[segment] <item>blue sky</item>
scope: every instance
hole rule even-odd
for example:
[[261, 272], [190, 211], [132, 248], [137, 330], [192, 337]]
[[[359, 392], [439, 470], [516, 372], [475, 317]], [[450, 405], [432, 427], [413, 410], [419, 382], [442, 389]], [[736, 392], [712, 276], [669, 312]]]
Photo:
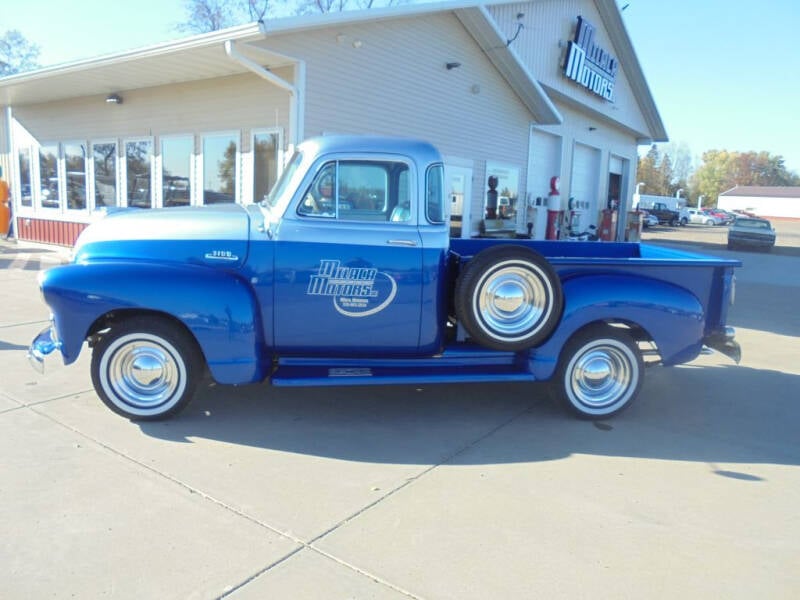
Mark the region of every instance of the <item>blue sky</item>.
[[[764, 0], [757, 2], [738, 0], [618, 0], [619, 6], [629, 5], [622, 15], [672, 143], [686, 143], [695, 158], [710, 149], [766, 151], [783, 156], [789, 169], [800, 173], [800, 120], [797, 107], [800, 103], [800, 44], [800, 3], [795, 0]], [[68, 4], [53, 0], [0, 0], [0, 32], [18, 28], [27, 38], [41, 46], [40, 63], [48, 65], [144, 46], [179, 37], [173, 26], [183, 19], [183, 0], [138, 0], [130, 3], [105, 0], [79, 0]]]

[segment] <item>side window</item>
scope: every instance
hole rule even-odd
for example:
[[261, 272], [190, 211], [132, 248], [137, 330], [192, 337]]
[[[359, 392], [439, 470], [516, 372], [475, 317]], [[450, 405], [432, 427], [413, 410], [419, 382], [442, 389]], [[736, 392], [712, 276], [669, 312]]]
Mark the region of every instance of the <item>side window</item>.
[[337, 163], [327, 163], [317, 175], [307, 191], [305, 196], [298, 209], [298, 213], [305, 216], [324, 217], [332, 218], [336, 216], [336, 200], [334, 196]]
[[306, 193], [298, 209], [298, 214], [306, 216], [332, 218], [344, 221], [407, 223], [411, 221], [411, 210], [409, 176], [409, 168], [406, 163], [379, 161], [353, 161], [328, 162], [318, 173]]
[[444, 223], [446, 219], [444, 212], [443, 192], [444, 188], [443, 181], [443, 166], [439, 164], [429, 168], [426, 175], [426, 216], [428, 221], [432, 223]]

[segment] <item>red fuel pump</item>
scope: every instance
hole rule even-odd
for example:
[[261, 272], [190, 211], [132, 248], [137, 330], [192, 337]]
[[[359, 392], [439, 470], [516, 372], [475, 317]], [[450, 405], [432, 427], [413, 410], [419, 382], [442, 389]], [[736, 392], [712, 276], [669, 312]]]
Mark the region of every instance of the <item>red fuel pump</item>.
[[555, 176], [550, 179], [550, 192], [548, 198], [547, 209], [547, 221], [546, 240], [556, 240], [560, 238], [561, 223], [563, 215], [559, 190], [560, 178]]

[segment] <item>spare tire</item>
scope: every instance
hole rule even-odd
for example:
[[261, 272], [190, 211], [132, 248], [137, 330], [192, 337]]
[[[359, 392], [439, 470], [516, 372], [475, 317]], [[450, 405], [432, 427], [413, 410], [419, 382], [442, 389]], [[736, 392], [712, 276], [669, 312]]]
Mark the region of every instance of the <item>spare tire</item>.
[[457, 317], [473, 340], [489, 348], [506, 351], [519, 351], [539, 345], [549, 337], [560, 320], [563, 306], [563, 293], [557, 273], [541, 254], [520, 245], [505, 244], [490, 247], [480, 252], [464, 266], [456, 282], [454, 304]]

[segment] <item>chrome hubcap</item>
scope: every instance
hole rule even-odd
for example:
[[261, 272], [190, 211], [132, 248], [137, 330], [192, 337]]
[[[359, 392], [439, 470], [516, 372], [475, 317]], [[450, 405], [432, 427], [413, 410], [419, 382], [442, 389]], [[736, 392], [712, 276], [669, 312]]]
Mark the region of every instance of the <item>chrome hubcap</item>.
[[484, 283], [478, 286], [477, 307], [485, 330], [493, 335], [501, 335], [507, 340], [527, 336], [543, 322], [549, 307], [552, 290], [545, 284], [546, 279], [527, 268], [511, 265], [497, 269], [490, 273]]
[[604, 407], [619, 401], [631, 387], [634, 375], [632, 367], [627, 354], [617, 347], [609, 345], [603, 345], [590, 348], [576, 357], [569, 372], [568, 381], [569, 388], [577, 401], [584, 405], [592, 407]]
[[173, 355], [163, 346], [154, 341], [138, 340], [122, 344], [113, 354], [107, 368], [108, 383], [118, 397], [134, 407], [146, 409], [158, 406], [172, 398], [180, 384], [179, 367]]

